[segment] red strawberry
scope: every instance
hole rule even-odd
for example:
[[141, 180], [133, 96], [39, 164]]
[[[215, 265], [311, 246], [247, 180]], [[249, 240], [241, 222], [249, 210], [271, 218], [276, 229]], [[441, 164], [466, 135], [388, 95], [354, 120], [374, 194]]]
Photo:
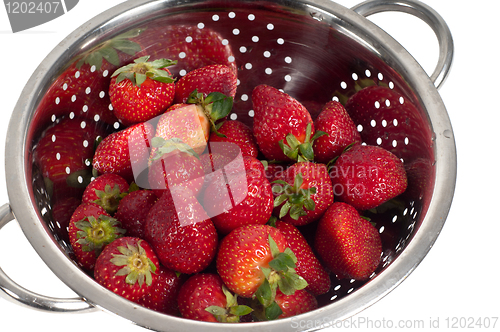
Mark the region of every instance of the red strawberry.
[[271, 183], [276, 180], [282, 180], [284, 176], [286, 169], [291, 165], [284, 163], [270, 162], [266, 161], [262, 161], [265, 167], [265, 173], [267, 178]]
[[355, 123], [362, 128], [360, 134], [364, 142], [368, 145], [378, 145], [395, 154], [406, 162], [410, 162], [416, 157], [433, 159], [432, 151], [429, 147], [433, 145], [432, 139], [433, 133], [426, 117], [415, 105], [411, 99], [398, 92], [396, 88], [392, 89], [384, 86], [368, 86], [358, 91], [349, 98], [345, 105], [346, 110]]
[[149, 157], [154, 128], [151, 124], [146, 122], [137, 124], [109, 135], [102, 140], [97, 147], [92, 162], [93, 167], [99, 174], [112, 173], [122, 176], [130, 183], [134, 181], [134, 177], [137, 178], [142, 171], [147, 169], [147, 160]]
[[218, 33], [206, 27], [200, 29], [195, 25], [189, 25], [185, 24], [179, 25], [173, 24], [169, 19], [169, 24], [156, 27], [148, 28], [136, 39], [138, 43], [148, 45], [147, 52], [154, 58], [166, 58], [178, 61], [177, 65], [171, 67], [172, 72], [176, 77], [181, 70], [189, 72], [195, 69], [214, 64], [220, 64], [228, 66], [236, 73], [236, 63], [230, 60], [235, 58], [229, 44], [223, 42], [224, 38]]
[[407, 178], [403, 162], [389, 151], [377, 146], [361, 145], [356, 145], [346, 151], [338, 158], [330, 169], [330, 176], [332, 180], [334, 193], [340, 200], [352, 205], [359, 210], [366, 210], [374, 208], [404, 192], [407, 186]]
[[[271, 215], [273, 207], [273, 197], [271, 185], [265, 176], [265, 171], [261, 162], [253, 157], [243, 157], [241, 170], [227, 168], [224, 173], [221, 172], [211, 178], [211, 182], [207, 184], [204, 194], [203, 205], [207, 212], [211, 217], [217, 230], [222, 234], [227, 234], [234, 229], [244, 225], [253, 224], [266, 224]], [[236, 160], [232, 163], [236, 164]]]
[[316, 130], [320, 130], [328, 134], [324, 135], [316, 139], [313, 144], [315, 161], [326, 164], [339, 156], [346, 147], [352, 144], [357, 144], [361, 143], [361, 137], [354, 123], [343, 106], [339, 102], [331, 101], [324, 106], [314, 124]]
[[127, 235], [130, 236], [142, 238], [144, 237], [144, 226], [148, 212], [155, 204], [158, 198], [154, 192], [150, 190], [136, 190], [131, 192], [121, 199], [114, 217], [121, 223], [123, 228], [127, 230]]
[[157, 276], [156, 272], [160, 266], [158, 259], [150, 245], [145, 241], [141, 239], [133, 237], [123, 237], [114, 241], [106, 247], [98, 258], [96, 263], [94, 272], [95, 280], [101, 285], [115, 293], [133, 302], [138, 302], [142, 297], [151, 292], [157, 281]]
[[275, 317], [277, 306], [274, 300], [278, 287], [284, 294], [293, 294], [295, 290], [305, 288], [308, 284], [303, 278], [296, 274], [294, 270], [297, 259], [288, 246], [286, 240], [277, 228], [266, 225], [247, 225], [234, 230], [222, 239], [216, 261], [217, 270], [227, 288], [242, 297], [255, 297], [264, 308], [266, 317], [270, 318]]
[[288, 223], [278, 220], [275, 224], [277, 229], [281, 232], [286, 239], [289, 247], [295, 254], [297, 258], [296, 268], [295, 269], [296, 273], [305, 279], [309, 285], [305, 289], [316, 296], [324, 294], [330, 290], [331, 282], [329, 274], [321, 264], [306, 240], [299, 230], [294, 226]]
[[175, 63], [170, 60], [164, 59], [160, 59], [148, 62], [150, 56], [145, 56], [134, 60], [134, 62], [117, 70], [113, 73], [109, 88], [109, 95], [115, 116], [126, 126], [147, 121], [163, 113], [173, 101], [175, 90], [174, 80], [166, 67]]
[[258, 147], [255, 138], [251, 129], [246, 125], [242, 122], [237, 120], [230, 120], [224, 122], [221, 127], [217, 130], [220, 135], [215, 132], [211, 134], [209, 139], [210, 143], [219, 142], [224, 142], [233, 143], [237, 145], [241, 150], [242, 156], [251, 156], [256, 158], [258, 155]]
[[[174, 104], [166, 110], [166, 111], [160, 118], [156, 127], [156, 131], [155, 136], [168, 140], [174, 138], [178, 138], [191, 147], [197, 154], [201, 154], [205, 150], [210, 133], [210, 124], [201, 107], [193, 104]], [[152, 154], [156, 151], [153, 148]]]
[[237, 78], [232, 68], [228, 66], [219, 64], [215, 64], [193, 70], [189, 72], [176, 83], [174, 103], [186, 103], [193, 91], [197, 90], [201, 94], [206, 97], [213, 92], [218, 92], [230, 97], [234, 98], [237, 86]]
[[212, 222], [194, 196], [186, 189], [166, 191], [150, 210], [145, 223], [145, 238], [154, 248], [161, 262], [165, 267], [178, 272], [192, 274], [204, 270], [211, 262], [215, 256], [218, 242], [217, 232]]
[[329, 208], [319, 222], [314, 243], [314, 247], [318, 254], [320, 259], [325, 263], [328, 268], [340, 278], [349, 278], [359, 280], [365, 280], [369, 278], [379, 265], [382, 249], [381, 239], [378, 230], [368, 221], [362, 218], [354, 207], [342, 202], [336, 202]]
[[180, 316], [179, 312], [177, 300], [180, 289], [185, 280], [185, 275], [180, 275], [160, 265], [159, 269], [155, 273], [158, 278], [151, 291], [144, 295], [137, 303], [149, 309], [166, 314], [177, 316]]
[[190, 277], [182, 286], [178, 298], [179, 310], [184, 318], [202, 321], [215, 322], [230, 322], [235, 323], [240, 321], [240, 317], [248, 314], [253, 310], [249, 307], [244, 305], [238, 305], [237, 299], [237, 295], [233, 295], [226, 287], [219, 276], [213, 273], [200, 273]]
[[[198, 197], [203, 197], [206, 187], [215, 179], [221, 179], [225, 167], [231, 167], [232, 162], [241, 164], [241, 159], [236, 159], [239, 155], [240, 151], [234, 144], [222, 143], [216, 145], [210, 144], [208, 151], [215, 151], [205, 153], [200, 156], [200, 160], [204, 173], [204, 182], [202, 188]], [[212, 147], [216, 147], [213, 150]]]
[[[97, 128], [90, 126], [86, 126], [87, 121], [75, 118], [73, 119], [64, 119], [56, 122], [42, 133], [41, 137], [34, 151], [34, 159], [39, 167], [45, 182], [47, 191], [54, 201], [70, 196], [79, 198], [92, 178], [92, 174], [89, 160], [91, 160], [94, 150], [94, 143], [97, 137], [102, 135], [104, 132]], [[81, 126], [86, 127], [84, 131]]]
[[73, 213], [69, 225], [69, 237], [71, 246], [78, 261], [85, 269], [92, 270], [96, 262], [96, 259], [100, 254], [104, 247], [124, 234], [125, 230], [119, 228], [120, 224], [113, 218], [100, 206], [94, 203], [81, 203]]
[[206, 176], [211, 173], [213, 173], [224, 168], [224, 167], [228, 165], [238, 156], [236, 150], [233, 156], [231, 152], [213, 153], [206, 153], [200, 156], [200, 160], [202, 164], [203, 169]]
[[108, 214], [114, 214], [121, 199], [128, 194], [129, 184], [126, 180], [117, 174], [109, 173], [99, 176], [89, 183], [85, 190], [82, 197], [82, 202], [92, 202], [97, 204], [104, 208]]
[[165, 191], [172, 190], [176, 187], [186, 188], [195, 195], [198, 195], [202, 187], [204, 180], [204, 174], [202, 165], [197, 154], [188, 146], [178, 139], [174, 138], [167, 141], [159, 137], [154, 137], [152, 141], [153, 147], [157, 149], [155, 155], [152, 160], [148, 175], [148, 181], [151, 189], [160, 197]]
[[280, 179], [273, 181], [273, 192], [278, 195], [275, 199], [274, 204], [275, 208], [273, 214], [277, 217], [282, 220], [298, 226], [305, 225], [319, 219], [329, 206], [333, 203], [334, 197], [331, 182], [326, 165], [312, 162], [298, 162], [287, 168]]
[[45, 94], [39, 105], [37, 112], [43, 112], [50, 116], [62, 117], [71, 115], [89, 120], [98, 120], [112, 125], [117, 119], [109, 108], [110, 102], [107, 92], [113, 71], [121, 65], [130, 61], [131, 57], [141, 50], [140, 46], [129, 39], [136, 37], [141, 33], [141, 29], [135, 29], [126, 33], [116, 36], [77, 56], [73, 63], [61, 74], [56, 79]]
[[[412, 200], [416, 199], [421, 200], [425, 197], [431, 197], [431, 193], [433, 189], [432, 181], [434, 174], [434, 168], [432, 164], [432, 160], [424, 158], [418, 158], [405, 164], [405, 168], [407, 176], [408, 183], [406, 191], [404, 192], [404, 196]], [[431, 202], [426, 201], [424, 206]], [[428, 207], [426, 206], [423, 211]]]
[[68, 229], [72, 214], [81, 203], [81, 199], [75, 197], [71, 197], [62, 198], [52, 204], [52, 213], [53, 223], [58, 226], [57, 233], [61, 239], [69, 243]]
[[228, 97], [218, 92], [214, 92], [205, 97], [203, 93], [198, 93], [196, 89], [189, 97], [186, 104], [182, 103], [172, 105], [160, 118], [157, 125], [155, 135], [166, 140], [174, 138], [180, 139], [191, 147], [196, 153], [201, 154], [205, 150], [211, 131], [217, 132], [220, 125], [215, 122], [226, 117], [232, 109], [233, 101], [232, 97]]
[[314, 310], [318, 308], [318, 303], [316, 298], [310, 293], [303, 289], [301, 290], [296, 290], [292, 295], [286, 295], [279, 291], [277, 292], [275, 300], [282, 312], [277, 318], [280, 319], [294, 316]]
[[[294, 159], [287, 156], [287, 155], [297, 151], [300, 144], [306, 142], [307, 136], [307, 126], [311, 123], [310, 134], [314, 134], [314, 128], [311, 117], [306, 108], [295, 99], [287, 94], [267, 85], [259, 85], [252, 91], [252, 101], [255, 113], [253, 127], [253, 132], [259, 147], [266, 159], [273, 160], [289, 161]], [[279, 144], [280, 141], [294, 151], [285, 154]], [[294, 146], [290, 146], [291, 141], [286, 139], [289, 134], [294, 136]]]

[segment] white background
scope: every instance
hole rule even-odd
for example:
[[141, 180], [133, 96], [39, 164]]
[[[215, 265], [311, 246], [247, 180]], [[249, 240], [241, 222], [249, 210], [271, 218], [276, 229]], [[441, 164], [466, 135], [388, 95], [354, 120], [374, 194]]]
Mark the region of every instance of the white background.
[[[500, 316], [500, 285], [498, 281], [500, 218], [495, 208], [498, 204], [500, 182], [497, 172], [498, 165], [497, 126], [500, 121], [500, 112], [497, 100], [499, 93], [497, 81], [500, 74], [498, 62], [498, 16], [500, 2], [496, 0], [469, 1], [461, 0], [426, 0], [447, 22], [453, 34], [455, 45], [455, 57], [450, 76], [441, 89], [440, 93], [451, 118], [458, 151], [458, 175], [456, 191], [452, 207], [445, 226], [434, 247], [415, 271], [397, 289], [354, 318], [360, 320], [370, 320], [376, 324], [391, 321], [396, 326], [401, 321], [409, 326], [421, 320], [430, 329], [430, 320], [439, 319], [439, 327], [446, 328], [446, 318], [459, 317], [480, 319]], [[61, 17], [30, 30], [12, 34], [4, 7], [0, 7], [0, 100], [2, 104], [0, 111], [0, 204], [8, 203], [5, 179], [5, 165], [10, 157], [4, 154], [5, 139], [11, 114], [25, 84], [40, 62], [64, 37], [91, 18], [123, 1], [117, 0], [81, 0], [74, 9]], [[0, 231], [0, 267], [20, 284], [36, 292], [50, 296], [73, 297], [74, 293], [56, 278], [37, 255], [15, 221], [11, 222]], [[53, 314], [26, 309], [0, 298], [0, 330], [64, 331], [70, 327], [75, 332], [94, 330], [117, 329], [128, 332], [145, 330], [123, 319], [104, 312], [81, 314]], [[438, 55], [437, 42], [430, 28], [417, 19], [401, 13], [376, 14], [370, 18], [406, 47], [429, 74], [433, 71]], [[344, 6], [351, 7], [359, 2], [355, 0], [337, 0]]]

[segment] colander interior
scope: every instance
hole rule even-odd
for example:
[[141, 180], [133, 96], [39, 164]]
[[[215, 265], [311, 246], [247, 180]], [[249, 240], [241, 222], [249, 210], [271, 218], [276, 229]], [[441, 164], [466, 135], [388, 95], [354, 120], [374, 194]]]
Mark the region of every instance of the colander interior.
[[[226, 51], [226, 61], [238, 70], [238, 89], [230, 119], [242, 121], [251, 126], [253, 115], [251, 96], [253, 88], [259, 84], [267, 84], [283, 90], [304, 104], [315, 118], [326, 101], [337, 100], [343, 102], [363, 86], [376, 84], [391, 90], [393, 97], [380, 101], [369, 118], [351, 113], [365, 144], [381, 146], [393, 152], [404, 161], [410, 181], [407, 191], [395, 200], [367, 213], [379, 230], [383, 241], [383, 257], [379, 268], [369, 281], [339, 280], [332, 275], [332, 289], [321, 297], [319, 302], [324, 305], [347, 296], [375, 278], [403, 252], [418, 230], [430, 202], [435, 179], [435, 163], [433, 129], [421, 100], [404, 78], [404, 71], [395, 60], [388, 58], [383, 45], [377, 45], [360, 37], [356, 27], [348, 24], [339, 17], [304, 2], [285, 6], [263, 1], [205, 1], [197, 2], [156, 5], [154, 12], [146, 5], [136, 9], [126, 22], [106, 30], [106, 24], [79, 39], [58, 63], [37, 97], [37, 105], [32, 114], [28, 130], [27, 159], [33, 196], [33, 203], [55, 244], [76, 264], [65, 231], [67, 214], [60, 214], [61, 207], [69, 206], [80, 198], [85, 185], [91, 177], [89, 155], [84, 151], [92, 151], [95, 136], [104, 136], [123, 127], [113, 117], [106, 86], [116, 65], [90, 81], [78, 70], [64, 85], [57, 80], [78, 56], [121, 34], [129, 33], [145, 54], [155, 58], [168, 58], [178, 60], [178, 64], [170, 68], [173, 76], [179, 78], [192, 68], [183, 67], [183, 59], [191, 55], [168, 46], [172, 38], [202, 45], [204, 41], [196, 39], [202, 31], [213, 34]], [[62, 174], [57, 183], [46, 178], [38, 157], [43, 144], [53, 151], [53, 158], [63, 159], [71, 157], [71, 162], [61, 170]], [[65, 121], [82, 149], [65, 149], [57, 145], [57, 136], [51, 136], [51, 127]], [[129, 62], [138, 56], [120, 53], [120, 66]], [[63, 93], [73, 85], [82, 86], [78, 93], [68, 96]], [[305, 234], [313, 234], [315, 225], [304, 228]], [[404, 103], [414, 106], [401, 108]]]

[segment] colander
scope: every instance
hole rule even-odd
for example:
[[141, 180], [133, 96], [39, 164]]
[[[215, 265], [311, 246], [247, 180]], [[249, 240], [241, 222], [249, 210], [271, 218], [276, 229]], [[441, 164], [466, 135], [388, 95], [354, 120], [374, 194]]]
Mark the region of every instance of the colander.
[[[390, 292], [412, 272], [430, 250], [445, 222], [453, 197], [456, 174], [456, 153], [452, 127], [437, 88], [445, 81], [452, 62], [453, 44], [449, 29], [441, 17], [425, 4], [412, 0], [369, 0], [349, 10], [329, 0], [275, 1], [207, 0], [130, 0], [95, 17], [72, 33], [49, 54], [30, 78], [13, 112], [7, 135], [6, 154], [6, 176], [10, 203], [0, 207], [0, 228], [15, 218], [36, 251], [55, 274], [80, 297], [63, 299], [36, 294], [16, 284], [0, 269], [0, 294], [9, 300], [40, 310], [63, 312], [104, 310], [115, 313], [141, 326], [159, 331], [203, 330], [208, 331], [250, 331], [315, 330], [355, 315]], [[200, 322], [164, 315], [134, 304], [100, 286], [78, 266], [54, 212], [58, 197], [72, 195], [44, 179], [35, 157], [41, 140], [57, 122], [68, 121], [83, 149], [93, 142], [84, 134], [97, 130], [106, 133], [121, 129], [120, 124], [108, 119], [111, 109], [103, 110], [100, 105], [109, 105], [107, 90], [91, 90], [95, 85], [80, 78], [77, 72], [71, 84], [84, 85], [82, 95], [70, 96], [79, 108], [59, 109], [60, 97], [47, 101], [46, 97], [59, 75], [81, 54], [117, 36], [130, 35], [148, 52], [156, 49], [179, 27], [185, 34], [185, 43], [200, 42], [192, 39], [196, 31], [211, 32], [227, 51], [227, 60], [237, 68], [239, 86], [230, 119], [237, 119], [251, 125], [253, 116], [251, 92], [256, 85], [264, 83], [283, 90], [305, 104], [314, 117], [322, 104], [333, 99], [342, 102], [365, 85], [375, 84], [389, 89], [393, 96], [380, 101], [369, 118], [352, 116], [365, 143], [384, 146], [403, 160], [411, 180], [408, 190], [396, 201], [370, 212], [384, 241], [381, 265], [368, 281], [338, 280], [332, 275], [332, 290], [319, 298], [320, 309], [283, 320], [236, 325]], [[381, 11], [396, 11], [409, 13], [422, 19], [434, 30], [439, 41], [440, 53], [437, 67], [430, 78], [403, 47], [365, 17]], [[86, 170], [79, 172], [66, 167], [67, 179], [84, 185]], [[177, 77], [183, 76], [188, 70], [181, 62], [170, 70]], [[54, 151], [59, 159], [65, 153], [82, 159], [78, 151]], [[164, 31], [161, 37], [151, 38], [147, 31]], [[168, 55], [181, 61], [189, 53]], [[97, 80], [109, 79], [110, 71]], [[400, 108], [406, 102], [414, 107]], [[131, 56], [120, 60], [130, 62]]]

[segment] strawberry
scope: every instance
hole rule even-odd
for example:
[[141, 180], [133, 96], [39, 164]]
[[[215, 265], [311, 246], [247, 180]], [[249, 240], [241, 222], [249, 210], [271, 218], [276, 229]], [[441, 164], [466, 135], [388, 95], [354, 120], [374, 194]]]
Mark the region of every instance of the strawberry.
[[287, 294], [293, 294], [295, 290], [304, 288], [308, 285], [304, 279], [295, 273], [297, 259], [288, 246], [285, 238], [277, 228], [266, 225], [257, 225], [253, 224], [236, 228], [222, 239], [216, 261], [217, 270], [222, 280], [229, 290], [245, 298], [255, 297], [264, 308], [265, 316], [270, 319], [280, 313], [274, 300], [278, 289]]
[[331, 282], [329, 274], [321, 264], [310, 246], [297, 227], [285, 222], [277, 220], [275, 223], [276, 228], [281, 232], [286, 239], [289, 247], [295, 254], [297, 261], [295, 270], [297, 274], [304, 278], [308, 284], [306, 290], [316, 296], [324, 294], [330, 290]]
[[395, 154], [406, 162], [412, 161], [416, 156], [433, 159], [432, 150], [428, 147], [433, 145], [432, 139], [433, 133], [425, 116], [415, 105], [410, 98], [406, 97], [395, 89], [383, 86], [373, 85], [361, 89], [351, 96], [347, 101], [345, 105], [346, 110], [355, 123], [363, 129], [359, 132], [363, 141], [368, 145], [377, 145]]
[[[318, 308], [318, 302], [316, 298], [310, 293], [303, 289], [301, 290], [296, 290], [293, 294], [287, 295], [278, 290], [275, 299], [275, 301], [279, 309], [278, 313], [281, 312], [277, 317], [272, 317], [272, 319], [280, 319], [294, 316], [314, 310]], [[255, 315], [259, 320], [269, 320], [262, 312], [258, 305], [256, 310]]]
[[[231, 151], [227, 151], [223, 152], [223, 151], [213, 153], [209, 152], [204, 154], [200, 156], [200, 161], [202, 165], [206, 178], [210, 174], [222, 169], [229, 164], [238, 156], [235, 148], [234, 155], [232, 155]], [[225, 148], [228, 145], [224, 145]]]
[[127, 235], [130, 236], [142, 238], [144, 237], [144, 226], [148, 212], [156, 202], [158, 198], [154, 192], [150, 190], [143, 190], [139, 189], [139, 190], [132, 191], [120, 200], [118, 204], [117, 210], [114, 216], [122, 225], [123, 228], [127, 230]]
[[99, 205], [91, 203], [81, 203], [73, 213], [70, 220], [68, 233], [71, 246], [78, 262], [86, 269], [91, 270], [94, 268], [97, 258], [100, 254], [105, 246], [122, 236], [126, 232], [118, 226], [120, 226], [119, 222], [113, 218]]
[[43, 132], [34, 152], [34, 159], [40, 170], [44, 179], [47, 191], [54, 201], [70, 196], [80, 198], [85, 188], [90, 182], [92, 175], [89, 160], [91, 160], [94, 150], [94, 143], [98, 137], [105, 133], [98, 128], [90, 126], [83, 131], [81, 127], [86, 125], [86, 120], [75, 118], [72, 119], [63, 119], [57, 121]]
[[362, 218], [357, 210], [348, 204], [341, 202], [336, 202], [330, 206], [318, 223], [318, 227], [316, 233], [314, 247], [320, 258], [332, 272], [336, 274], [338, 278], [349, 278], [359, 280], [366, 280], [373, 274], [379, 264], [382, 251], [382, 244], [378, 230], [368, 221]]
[[361, 137], [354, 123], [343, 106], [343, 105], [336, 101], [330, 101], [322, 109], [320, 114], [316, 119], [314, 123], [316, 130], [320, 130], [327, 133], [327, 134], [316, 139], [313, 144], [315, 161], [326, 164], [340, 155], [343, 150], [348, 146], [352, 144], [361, 144]]
[[242, 122], [237, 120], [229, 120], [224, 122], [218, 130], [219, 136], [216, 132], [211, 133], [209, 139], [210, 143], [219, 142], [224, 142], [233, 143], [237, 145], [241, 150], [242, 155], [245, 156], [258, 157], [258, 146], [252, 131], [249, 127]]
[[[405, 169], [407, 176], [408, 183], [406, 191], [404, 192], [404, 196], [412, 200], [416, 199], [421, 200], [425, 197], [431, 197], [431, 192], [433, 187], [432, 182], [434, 170], [433, 161], [429, 159], [423, 158], [418, 158], [405, 164]], [[429, 204], [428, 200], [425, 204]]]
[[95, 279], [99, 284], [117, 294], [133, 302], [138, 302], [142, 297], [151, 292], [157, 281], [157, 276], [156, 272], [160, 266], [158, 259], [150, 245], [145, 241], [141, 239], [133, 237], [123, 237], [114, 241], [107, 246], [98, 258], [95, 267], [94, 273]]
[[235, 62], [229, 60], [234, 58], [234, 55], [229, 44], [223, 42], [224, 38], [219, 33], [214, 31], [207, 27], [200, 29], [195, 25], [181, 24], [175, 24], [169, 19], [169, 24], [164, 24], [146, 29], [138, 38], [134, 39], [139, 43], [144, 45], [148, 45], [147, 52], [154, 58], [166, 58], [179, 61], [174, 65], [170, 69], [176, 77], [181, 70], [189, 72], [195, 69], [214, 64], [220, 64], [228, 66], [236, 73], [237, 70]]
[[204, 182], [204, 172], [198, 155], [187, 145], [178, 139], [174, 138], [166, 141], [159, 137], [152, 138], [152, 146], [157, 149], [155, 155], [152, 160], [148, 175], [148, 180], [150, 187], [159, 197], [166, 191], [171, 190], [176, 187], [188, 188], [194, 195], [198, 195]]
[[333, 185], [333, 191], [338, 199], [349, 204], [360, 210], [366, 210], [374, 208], [404, 192], [407, 186], [407, 178], [403, 162], [392, 153], [379, 146], [359, 145], [355, 145], [340, 155], [333, 165], [330, 169], [330, 175]]
[[99, 176], [90, 182], [90, 183], [85, 190], [82, 197], [82, 202], [92, 202], [97, 204], [104, 208], [107, 213], [112, 214], [115, 212], [121, 199], [128, 194], [129, 184], [126, 180], [117, 174], [108, 173]]
[[[260, 85], [255, 87], [252, 93], [252, 100], [254, 112], [253, 132], [260, 150], [267, 159], [272, 160], [290, 161], [291, 158], [285, 154], [280, 146], [279, 142], [282, 141], [292, 149], [289, 154], [296, 152], [301, 143], [306, 143], [307, 133], [307, 125], [311, 124], [309, 131], [310, 134], [314, 134], [314, 126], [310, 115], [306, 108], [295, 99], [289, 95], [273, 87], [265, 85]], [[286, 139], [290, 133], [294, 138], [294, 147], [290, 146], [291, 141]]]
[[180, 289], [185, 280], [185, 275], [180, 275], [160, 265], [159, 269], [155, 273], [157, 277], [157, 280], [152, 289], [152, 290], [139, 299], [138, 304], [155, 311], [170, 315], [179, 316], [179, 312], [177, 300]]
[[173, 138], [178, 138], [190, 146], [196, 153], [201, 154], [205, 150], [211, 131], [217, 132], [220, 125], [215, 123], [227, 116], [232, 109], [233, 99], [218, 92], [214, 92], [205, 97], [203, 94], [194, 90], [187, 100], [187, 104], [181, 103], [175, 104], [169, 108], [160, 118], [157, 125], [155, 135], [166, 140]]
[[109, 88], [109, 94], [114, 113], [121, 123], [126, 126], [147, 121], [163, 113], [173, 101], [175, 90], [174, 80], [166, 67], [170, 66], [175, 62], [165, 59], [160, 59], [149, 62], [149, 56], [144, 56], [134, 60], [134, 62], [118, 69], [113, 73]]
[[240, 322], [240, 317], [248, 314], [253, 310], [249, 307], [244, 305], [239, 305], [237, 301], [237, 295], [233, 295], [226, 287], [219, 276], [214, 273], [200, 273], [192, 276], [182, 285], [179, 293], [178, 300], [179, 310], [184, 318], [195, 320], [213, 322], [226, 322], [233, 323]]
[[67, 243], [69, 243], [68, 229], [72, 214], [81, 203], [81, 199], [74, 197], [68, 196], [70, 197], [62, 198], [52, 204], [52, 216], [53, 222], [57, 227], [57, 234], [61, 237], [59, 238], [63, 240]]
[[264, 168], [261, 162], [253, 157], [247, 156], [243, 158], [243, 164], [240, 171], [227, 168], [224, 173], [220, 172], [216, 176], [212, 177], [205, 190], [203, 200], [203, 206], [212, 219], [217, 230], [222, 234], [227, 234], [234, 229], [244, 225], [253, 224], [266, 224], [271, 215], [273, 207], [273, 197], [271, 185], [265, 176]]
[[103, 42], [95, 47], [82, 53], [76, 57], [70, 66], [61, 73], [51, 85], [40, 102], [37, 112], [45, 112], [49, 117], [54, 115], [58, 118], [63, 117], [74, 116], [88, 120], [98, 120], [110, 124], [116, 123], [117, 119], [109, 108], [110, 102], [107, 92], [111, 78], [111, 73], [122, 64], [129, 62], [131, 57], [142, 50], [140, 45], [131, 40], [139, 35], [142, 30], [134, 29], [130, 31]]
[[333, 203], [334, 197], [331, 182], [326, 165], [312, 162], [298, 162], [287, 168], [284, 172], [280, 179], [273, 181], [273, 191], [277, 196], [274, 201], [274, 207], [273, 215], [282, 220], [298, 226], [305, 225], [319, 219], [329, 206]]
[[109, 135], [102, 140], [97, 147], [92, 162], [92, 166], [99, 174], [112, 173], [119, 175], [126, 179], [129, 183], [133, 182], [143, 170], [147, 169], [147, 160], [149, 156], [154, 128], [150, 123], [145, 122], [134, 125]]
[[287, 163], [271, 162], [264, 160], [262, 162], [265, 168], [265, 173], [266, 177], [271, 183], [274, 181], [283, 179], [286, 170], [290, 165]]
[[189, 190], [175, 189], [164, 193], [150, 210], [145, 223], [145, 238], [153, 247], [163, 265], [172, 270], [182, 273], [192, 274], [204, 270], [211, 262], [215, 256], [218, 242], [217, 232], [212, 222], [195, 197]]
[[214, 92], [218, 92], [229, 97], [234, 98], [237, 86], [237, 78], [232, 68], [228, 66], [220, 64], [214, 64], [190, 71], [177, 82], [175, 86], [175, 92], [174, 103], [186, 103], [192, 92], [196, 90], [205, 97]]
[[[174, 104], [166, 110], [164, 114], [160, 117], [156, 127], [155, 136], [168, 140], [174, 138], [178, 138], [179, 139], [191, 147], [196, 154], [201, 154], [205, 150], [210, 133], [210, 124], [203, 111], [201, 108], [194, 104]], [[152, 154], [156, 153], [154, 147], [151, 153]]]
[[210, 142], [207, 147], [208, 147], [207, 151], [199, 157], [205, 174], [202, 188], [198, 197], [202, 198], [207, 187], [216, 179], [220, 180], [226, 170], [230, 170], [234, 167], [244, 169], [240, 152], [241, 152], [238, 146], [232, 143], [219, 142], [215, 143]]

